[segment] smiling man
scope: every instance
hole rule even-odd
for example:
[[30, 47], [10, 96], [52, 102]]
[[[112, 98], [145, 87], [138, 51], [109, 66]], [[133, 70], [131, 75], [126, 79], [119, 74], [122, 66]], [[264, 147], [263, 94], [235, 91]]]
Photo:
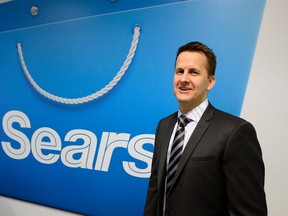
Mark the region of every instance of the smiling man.
[[207, 98], [208, 93], [215, 85], [216, 56], [210, 48], [199, 42], [191, 42], [179, 48], [176, 58], [174, 76], [174, 93], [179, 105], [179, 110], [159, 122], [156, 133], [151, 173], [144, 212], [144, 216], [247, 216], [267, 216], [267, 208], [264, 187], [264, 166], [261, 150], [254, 127], [249, 122], [214, 108]]

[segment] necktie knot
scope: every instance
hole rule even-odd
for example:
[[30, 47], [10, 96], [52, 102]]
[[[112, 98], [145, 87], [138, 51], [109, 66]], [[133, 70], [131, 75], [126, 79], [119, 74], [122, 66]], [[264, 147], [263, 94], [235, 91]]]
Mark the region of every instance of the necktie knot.
[[183, 114], [179, 116], [178, 119], [178, 124], [180, 127], [184, 127], [192, 120], [187, 117], [185, 117], [187, 116]]

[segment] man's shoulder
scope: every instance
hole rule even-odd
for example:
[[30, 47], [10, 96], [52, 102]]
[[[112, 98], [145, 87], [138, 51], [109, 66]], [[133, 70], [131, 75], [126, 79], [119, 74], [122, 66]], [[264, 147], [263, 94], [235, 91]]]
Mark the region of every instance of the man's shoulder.
[[213, 118], [215, 121], [224, 122], [229, 122], [233, 124], [249, 123], [248, 121], [240, 117], [227, 112], [213, 107], [214, 111], [213, 112]]
[[164, 117], [162, 119], [161, 118], [159, 122], [166, 122], [173, 121], [177, 120], [178, 112], [177, 111], [169, 115]]

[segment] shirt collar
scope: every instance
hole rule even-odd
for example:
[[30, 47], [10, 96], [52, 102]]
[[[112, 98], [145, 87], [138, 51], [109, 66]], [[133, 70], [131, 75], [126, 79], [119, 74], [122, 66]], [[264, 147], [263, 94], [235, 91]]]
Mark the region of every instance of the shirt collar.
[[[201, 117], [208, 106], [209, 103], [207, 97], [203, 102], [193, 109], [187, 113], [185, 115], [189, 118], [191, 119], [197, 123], [198, 123]], [[178, 117], [182, 114], [183, 114], [179, 109], [178, 113]]]

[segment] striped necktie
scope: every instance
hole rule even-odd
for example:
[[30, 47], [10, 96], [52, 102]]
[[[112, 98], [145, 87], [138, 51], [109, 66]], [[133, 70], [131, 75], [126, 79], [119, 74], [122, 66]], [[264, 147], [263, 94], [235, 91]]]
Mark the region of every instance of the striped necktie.
[[185, 126], [192, 120], [187, 118], [183, 113], [182, 115], [178, 117], [178, 124], [177, 128], [172, 145], [170, 153], [170, 155], [167, 170], [166, 181], [167, 179], [166, 186], [166, 196], [169, 194], [172, 184], [178, 165], [180, 158], [182, 154], [184, 142], [185, 128]]

